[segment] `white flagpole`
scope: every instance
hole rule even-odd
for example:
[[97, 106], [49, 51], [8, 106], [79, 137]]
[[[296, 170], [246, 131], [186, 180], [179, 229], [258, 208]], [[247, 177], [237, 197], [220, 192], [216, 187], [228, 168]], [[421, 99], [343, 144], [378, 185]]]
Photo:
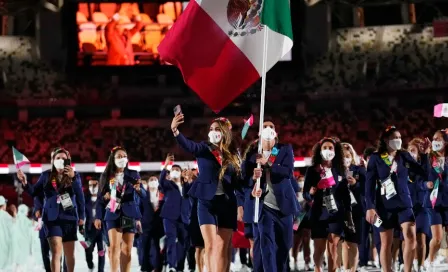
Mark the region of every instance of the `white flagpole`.
[[[264, 34], [263, 51], [262, 74], [261, 97], [260, 107], [259, 128], [258, 154], [262, 154], [262, 144], [261, 135], [263, 128], [264, 118], [265, 102], [266, 80], [267, 61], [268, 41], [268, 30], [266, 26], [264, 26]], [[255, 201], [254, 219], [254, 223], [258, 223], [259, 217], [259, 211], [260, 199], [257, 197]], [[256, 184], [256, 190], [260, 189], [260, 179], [257, 179]], [[257, 167], [258, 168], [262, 167], [258, 162]]]

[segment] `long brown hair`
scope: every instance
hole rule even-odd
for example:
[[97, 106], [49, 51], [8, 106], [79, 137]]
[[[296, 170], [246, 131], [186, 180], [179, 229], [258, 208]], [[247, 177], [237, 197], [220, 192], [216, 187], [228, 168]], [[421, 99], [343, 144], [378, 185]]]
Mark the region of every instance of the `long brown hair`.
[[[106, 193], [105, 191], [108, 187], [109, 181], [115, 174], [117, 168], [115, 164], [115, 154], [120, 150], [121, 150], [127, 153], [126, 151], [123, 147], [119, 146], [115, 146], [111, 151], [107, 161], [106, 167], [103, 173], [101, 174], [100, 179], [100, 183], [99, 190], [102, 194]], [[129, 167], [126, 165], [125, 170]]]
[[[53, 163], [52, 162], [51, 168], [51, 172], [49, 177], [49, 181], [51, 185], [52, 180], [55, 180], [59, 189], [60, 187], [65, 188], [70, 187], [72, 183], [72, 178], [65, 174], [63, 175], [61, 180], [59, 182], [58, 177], [58, 173]], [[53, 150], [51, 154], [52, 154], [51, 161], [54, 162], [54, 158], [55, 158], [57, 154], [63, 153], [66, 154], [67, 158], [71, 161], [71, 157], [69, 152], [63, 148], [59, 147]]]
[[326, 137], [314, 145], [313, 150], [312, 165], [313, 167], [317, 167], [322, 164], [323, 160], [324, 161], [321, 155], [321, 150], [322, 146], [325, 142], [329, 142], [333, 144], [335, 152], [335, 156], [332, 161], [332, 168], [336, 168], [339, 172], [340, 175], [344, 173], [345, 170], [343, 162], [344, 158], [343, 149], [341, 143], [339, 139], [335, 137]]
[[218, 118], [212, 121], [217, 124], [222, 134], [222, 138], [219, 147], [223, 157], [222, 166], [219, 175], [219, 181], [223, 178], [225, 172], [230, 165], [234, 168], [238, 175], [241, 171], [240, 164], [241, 164], [241, 160], [238, 154], [238, 150], [232, 142], [233, 134], [232, 136], [231, 126], [230, 122], [224, 118]]

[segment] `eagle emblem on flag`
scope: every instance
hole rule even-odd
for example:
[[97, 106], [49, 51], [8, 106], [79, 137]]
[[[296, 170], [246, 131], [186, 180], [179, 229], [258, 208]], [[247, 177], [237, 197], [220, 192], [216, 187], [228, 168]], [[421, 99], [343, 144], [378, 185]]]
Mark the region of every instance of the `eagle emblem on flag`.
[[263, 6], [263, 0], [229, 0], [227, 8], [227, 16], [229, 24], [234, 28], [228, 32], [229, 36], [235, 36], [233, 37], [250, 35], [262, 30], [261, 20], [260, 18]]

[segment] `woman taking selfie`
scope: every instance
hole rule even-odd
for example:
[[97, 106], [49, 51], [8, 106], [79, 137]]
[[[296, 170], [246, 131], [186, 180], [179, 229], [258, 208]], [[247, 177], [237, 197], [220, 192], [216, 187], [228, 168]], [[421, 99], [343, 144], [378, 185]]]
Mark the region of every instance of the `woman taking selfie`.
[[101, 220], [104, 220], [110, 244], [110, 266], [112, 272], [131, 272], [131, 253], [135, 233], [141, 230], [141, 214], [138, 205], [135, 200], [138, 194], [141, 198], [146, 198], [146, 192], [141, 185], [139, 173], [136, 171], [128, 169], [128, 159], [126, 151], [124, 148], [117, 146], [112, 149], [105, 169], [100, 178], [100, 192], [97, 199], [101, 201], [106, 208], [104, 218], [98, 218], [98, 214], [103, 214], [98, 212], [95, 222], [95, 227], [101, 230]]
[[409, 178], [409, 171], [422, 176], [424, 180], [428, 180], [428, 172], [429, 166], [428, 161], [429, 145], [426, 143], [419, 147], [419, 153], [426, 153], [420, 155], [421, 161], [421, 165], [406, 151], [401, 149], [402, 145], [401, 134], [394, 126], [388, 126], [381, 134], [378, 145], [377, 152], [371, 155], [367, 168], [367, 172], [365, 192], [366, 198], [366, 220], [380, 230], [381, 249], [380, 260], [383, 271], [388, 272], [392, 272], [392, 254], [391, 249], [394, 236], [394, 228], [401, 228], [404, 237], [403, 256], [405, 272], [411, 272], [414, 253], [416, 246], [416, 233], [415, 218], [410, 193], [408, 186]]
[[70, 155], [68, 151], [62, 148], [57, 148], [52, 153], [52, 166], [51, 170], [44, 171], [39, 178], [35, 185], [28, 183], [25, 175], [19, 168], [18, 173], [18, 178], [22, 183], [26, 192], [33, 196], [44, 195], [44, 201], [42, 219], [44, 225], [46, 236], [49, 242], [52, 256], [51, 261], [51, 268], [53, 272], [57, 272], [61, 271], [61, 259], [63, 250], [66, 260], [67, 268], [68, 272], [74, 272], [75, 260], [74, 252], [78, 226], [84, 226], [85, 211], [81, 180], [79, 174], [75, 173], [71, 165]]
[[209, 272], [214, 272], [229, 271], [231, 260], [231, 244], [232, 234], [237, 225], [237, 204], [235, 192], [240, 179], [240, 160], [236, 149], [232, 148], [232, 138], [231, 125], [230, 121], [225, 118], [218, 118], [213, 121], [210, 126], [208, 135], [209, 141], [197, 143], [188, 139], [179, 132], [178, 126], [184, 122], [184, 115], [178, 111], [171, 124], [171, 129], [178, 143], [182, 148], [196, 157], [199, 170], [199, 175], [189, 191], [189, 195], [198, 199], [198, 218], [205, 246], [206, 265]]

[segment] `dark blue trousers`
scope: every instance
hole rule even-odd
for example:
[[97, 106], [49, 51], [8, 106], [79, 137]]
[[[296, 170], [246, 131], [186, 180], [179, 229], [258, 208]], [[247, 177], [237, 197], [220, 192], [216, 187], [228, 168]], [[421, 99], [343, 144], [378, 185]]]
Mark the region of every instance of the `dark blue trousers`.
[[[44, 266], [46, 272], [53, 272], [51, 271], [50, 252], [50, 246], [48, 240], [45, 238], [40, 238], [41, 250], [42, 258]], [[68, 271], [67, 268], [65, 260], [65, 258], [63, 258], [63, 270], [64, 272]]]
[[161, 270], [163, 265], [161, 259], [160, 246], [159, 242], [161, 238], [157, 235], [155, 235], [149, 231], [150, 232], [145, 232], [140, 235], [139, 247], [138, 249], [139, 255], [139, 259], [141, 259], [141, 270], [144, 271]]
[[175, 268], [179, 271], [184, 271], [185, 260], [189, 245], [189, 241], [187, 225], [182, 222], [178, 220], [172, 220], [163, 218], [163, 221], [166, 238], [166, 246], [167, 262], [170, 268]]
[[368, 264], [370, 253], [370, 242], [369, 235], [371, 227], [371, 225], [367, 222], [365, 217], [361, 217], [360, 220], [361, 220], [360, 224], [361, 228], [361, 238], [359, 246], [358, 244], [359, 254], [359, 265], [360, 267], [369, 265]]
[[253, 237], [254, 241], [253, 250], [253, 271], [256, 272], [263, 272], [263, 265], [261, 252], [260, 237], [259, 231], [258, 228], [258, 224], [252, 224], [253, 230]]
[[260, 241], [262, 260], [264, 272], [282, 272], [286, 271], [289, 264], [287, 262], [293, 239], [293, 216], [291, 215], [285, 216], [279, 211], [270, 208], [265, 205], [263, 205], [259, 220], [258, 226]]
[[104, 272], [105, 260], [105, 251], [103, 241], [103, 234], [101, 230], [99, 231], [93, 230], [95, 231], [89, 232], [91, 233], [87, 232], [86, 236], [87, 240], [91, 243], [89, 247], [85, 249], [86, 259], [87, 264], [89, 269], [92, 269], [94, 265], [93, 262], [93, 252], [96, 244], [97, 248], [98, 254], [98, 272]]

